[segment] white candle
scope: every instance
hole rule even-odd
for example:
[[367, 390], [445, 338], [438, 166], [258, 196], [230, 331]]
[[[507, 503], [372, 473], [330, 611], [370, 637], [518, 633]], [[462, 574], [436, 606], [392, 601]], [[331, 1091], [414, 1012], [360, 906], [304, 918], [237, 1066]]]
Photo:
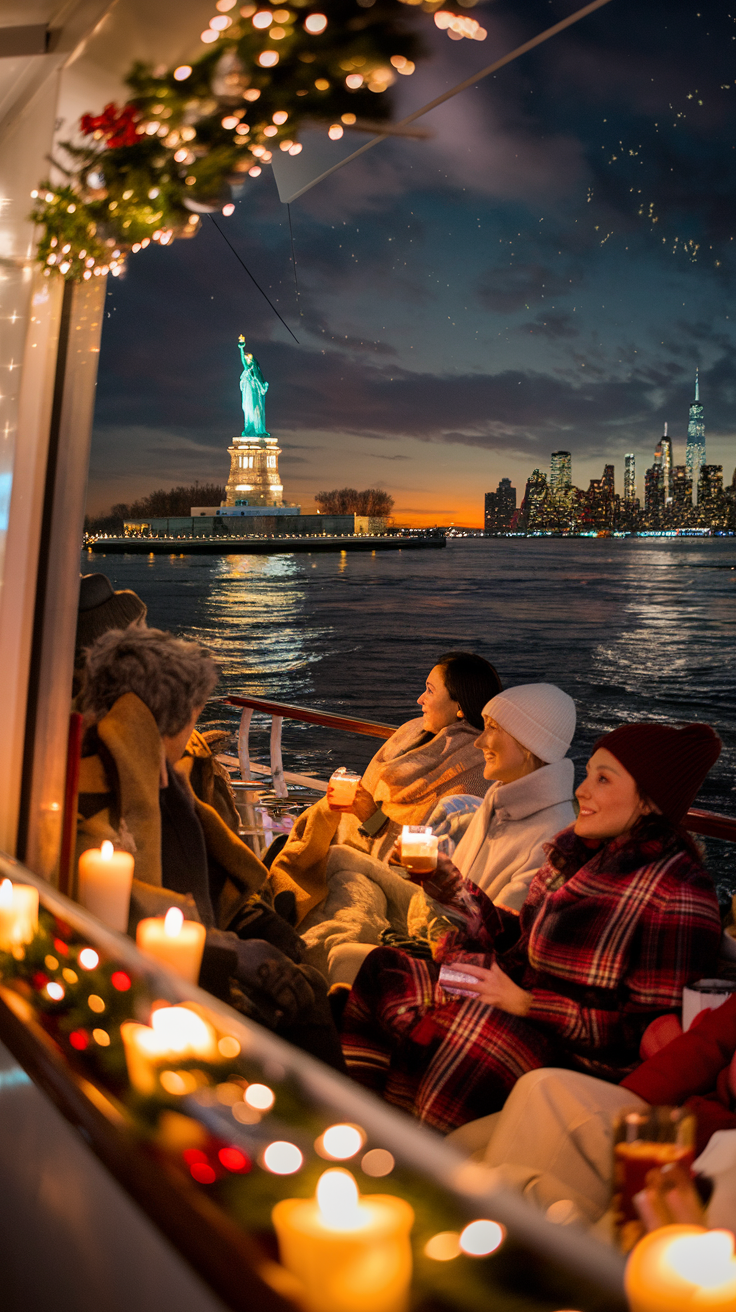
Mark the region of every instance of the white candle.
[[141, 951], [154, 958], [191, 983], [197, 984], [201, 965], [207, 930], [203, 925], [193, 921], [185, 921], [179, 908], [171, 907], [165, 917], [151, 917], [140, 920], [136, 932], [136, 942]]
[[130, 898], [135, 860], [131, 854], [124, 852], [115, 852], [112, 843], [106, 840], [102, 844], [101, 849], [90, 849], [81, 854], [79, 860], [78, 901], [109, 927], [122, 932], [127, 932]]
[[412, 1258], [409, 1234], [415, 1217], [411, 1206], [402, 1199], [387, 1195], [371, 1195], [361, 1198], [353, 1175], [341, 1168], [326, 1171], [319, 1180], [315, 1199], [287, 1199], [277, 1203], [272, 1212], [282, 1263], [302, 1284], [307, 1312], [404, 1312], [408, 1305], [412, 1268]]
[[643, 1238], [634, 1248], [628, 1260], [625, 1276], [625, 1288], [632, 1312], [732, 1312], [736, 1304], [736, 1264], [733, 1233], [723, 1230], [708, 1231], [694, 1225], [670, 1225], [658, 1229]]
[[216, 1032], [208, 1022], [189, 1006], [158, 1007], [153, 1013], [150, 1026], [125, 1021], [119, 1028], [124, 1045], [129, 1078], [132, 1084], [140, 1093], [150, 1094], [156, 1091], [158, 1070], [167, 1064], [196, 1059], [212, 1062], [220, 1060]]
[[30, 943], [38, 930], [39, 891], [33, 886], [14, 884], [7, 878], [0, 883], [0, 949], [10, 952], [14, 946]]
[[414, 873], [429, 873], [437, 868], [438, 840], [429, 827], [404, 825], [402, 829], [401, 844], [401, 861], [405, 868]]

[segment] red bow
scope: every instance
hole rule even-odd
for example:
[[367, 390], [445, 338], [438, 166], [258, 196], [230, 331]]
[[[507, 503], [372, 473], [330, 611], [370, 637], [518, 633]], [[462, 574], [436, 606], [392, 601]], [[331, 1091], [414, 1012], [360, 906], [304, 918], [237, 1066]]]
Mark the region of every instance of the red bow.
[[136, 129], [137, 110], [133, 105], [127, 105], [120, 109], [112, 102], [105, 106], [102, 114], [98, 116], [84, 114], [80, 120], [80, 129], [87, 136], [99, 131], [105, 137], [109, 149], [134, 145], [138, 137]]

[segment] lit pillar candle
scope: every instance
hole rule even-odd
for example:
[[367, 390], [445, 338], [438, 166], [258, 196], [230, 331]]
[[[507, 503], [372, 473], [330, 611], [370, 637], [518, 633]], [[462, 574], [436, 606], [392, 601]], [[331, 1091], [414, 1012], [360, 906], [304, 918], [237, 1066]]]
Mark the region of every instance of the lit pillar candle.
[[160, 1007], [153, 1013], [150, 1027], [133, 1022], [124, 1022], [120, 1027], [125, 1053], [129, 1079], [136, 1090], [144, 1095], [156, 1092], [158, 1071], [166, 1065], [184, 1061], [197, 1060], [212, 1062], [219, 1060], [216, 1031], [208, 1022], [189, 1006]]
[[136, 944], [142, 952], [154, 958], [191, 983], [197, 984], [200, 970], [206, 935], [206, 928], [197, 922], [184, 920], [183, 914], [179, 908], [171, 907], [165, 917], [145, 918], [139, 922], [136, 932]]
[[409, 1234], [415, 1217], [412, 1208], [403, 1199], [386, 1195], [371, 1195], [361, 1198], [351, 1172], [336, 1168], [321, 1175], [314, 1199], [287, 1199], [275, 1204], [272, 1215], [283, 1265], [302, 1282], [305, 1306], [309, 1312], [404, 1312], [408, 1306], [412, 1268], [412, 1258]]
[[724, 1230], [708, 1230], [692, 1225], [670, 1225], [658, 1229], [643, 1238], [634, 1248], [627, 1263], [625, 1285], [631, 1312], [732, 1312], [736, 1305], [736, 1265], [733, 1234]]
[[37, 889], [28, 885], [13, 884], [7, 877], [0, 884], [0, 950], [11, 951], [13, 947], [31, 942], [38, 930], [39, 893]]
[[130, 898], [135, 860], [131, 854], [124, 852], [115, 852], [112, 843], [106, 840], [102, 843], [101, 848], [84, 851], [79, 858], [78, 901], [110, 928], [123, 932], [127, 932]]

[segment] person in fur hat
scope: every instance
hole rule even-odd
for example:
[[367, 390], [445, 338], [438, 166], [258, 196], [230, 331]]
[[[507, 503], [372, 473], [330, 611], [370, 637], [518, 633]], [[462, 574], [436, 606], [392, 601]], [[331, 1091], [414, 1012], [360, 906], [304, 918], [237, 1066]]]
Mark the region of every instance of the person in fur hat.
[[[636, 724], [622, 726], [599, 740], [576, 794], [581, 807], [574, 825], [555, 836], [519, 914], [495, 904], [446, 857], [426, 880], [425, 889], [455, 915], [457, 927], [436, 944], [433, 961], [415, 959], [398, 950], [380, 947], [366, 958], [347, 1001], [342, 1024], [342, 1049], [352, 1077], [443, 1133], [500, 1109], [519, 1076], [538, 1067], [565, 1066], [617, 1083], [637, 1065], [641, 1036], [653, 1019], [679, 1006], [684, 985], [713, 973], [722, 933], [716, 891], [682, 822], [707, 773], [720, 754], [721, 742], [708, 725]], [[465, 973], [461, 997], [440, 977], [443, 964]]]
[[254, 1018], [341, 1069], [342, 1061], [322, 976], [302, 961], [301, 942], [292, 928], [263, 900], [269, 872], [212, 806], [197, 796], [190, 784], [190, 761], [182, 759], [198, 718], [217, 681], [218, 669], [205, 649], [158, 630], [135, 626], [105, 633], [87, 651], [82, 702], [86, 725], [80, 770], [76, 856], [106, 839], [135, 855], [135, 869], [129, 930], [133, 935], [139, 918], [162, 914], [175, 903], [208, 928], [200, 984]]

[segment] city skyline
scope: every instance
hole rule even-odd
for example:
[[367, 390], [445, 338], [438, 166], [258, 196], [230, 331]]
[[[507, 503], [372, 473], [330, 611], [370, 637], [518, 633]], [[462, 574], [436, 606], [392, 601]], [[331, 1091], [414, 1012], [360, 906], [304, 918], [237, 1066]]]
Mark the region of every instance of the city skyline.
[[522, 501], [517, 505], [517, 491], [508, 477], [501, 480], [496, 491], [484, 494], [484, 531], [488, 534], [523, 532], [583, 533], [597, 531], [633, 532], [690, 529], [736, 530], [736, 468], [729, 485], [725, 486], [723, 465], [707, 462], [704, 408], [699, 392], [699, 376], [696, 368], [693, 400], [690, 405], [684, 463], [676, 463], [667, 421], [643, 476], [643, 496], [638, 495], [635, 452], [624, 454], [623, 492], [616, 491], [615, 464], [606, 462], [601, 479], [591, 478], [587, 489], [574, 485], [571, 452], [561, 449], [550, 453], [549, 476], [539, 467], [532, 470], [525, 483]]

